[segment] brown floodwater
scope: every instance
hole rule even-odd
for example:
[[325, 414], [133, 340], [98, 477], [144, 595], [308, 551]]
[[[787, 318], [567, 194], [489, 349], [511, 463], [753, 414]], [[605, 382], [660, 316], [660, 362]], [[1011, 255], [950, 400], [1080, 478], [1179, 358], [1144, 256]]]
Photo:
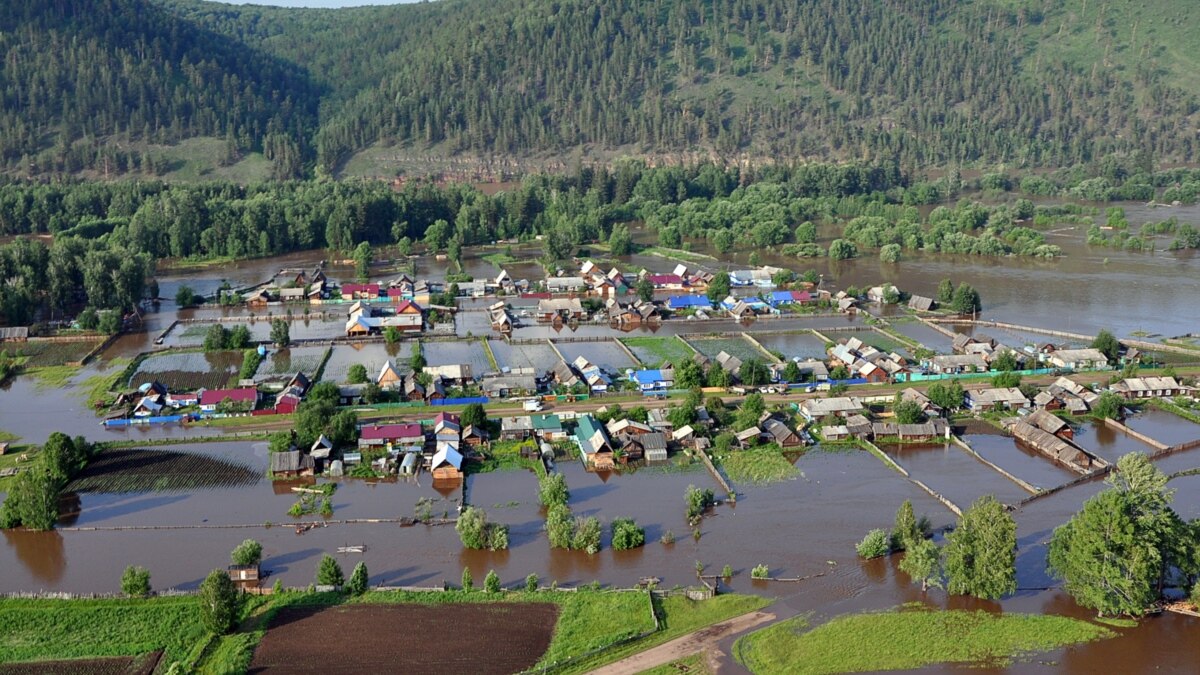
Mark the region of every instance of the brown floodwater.
[[925, 444], [881, 445], [880, 449], [892, 457], [910, 473], [911, 477], [924, 483], [963, 510], [967, 508], [977, 499], [985, 495], [991, 495], [1004, 504], [1015, 504], [1030, 495], [1016, 483], [970, 455], [953, 443], [940, 444]]

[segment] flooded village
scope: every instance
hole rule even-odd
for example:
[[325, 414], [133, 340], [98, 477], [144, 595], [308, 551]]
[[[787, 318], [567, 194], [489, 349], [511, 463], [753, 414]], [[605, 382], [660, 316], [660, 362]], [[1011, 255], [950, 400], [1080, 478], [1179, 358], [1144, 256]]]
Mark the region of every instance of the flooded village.
[[[307, 586], [323, 554], [369, 565], [372, 586], [423, 587], [455, 583], [464, 567], [517, 586], [530, 573], [561, 586], [630, 586], [651, 577], [668, 586], [694, 584], [696, 564], [733, 566], [721, 589], [776, 596], [779, 615], [815, 612], [826, 616], [917, 601], [946, 607], [1085, 615], [1045, 573], [1045, 548], [1051, 532], [1099, 490], [1119, 456], [1140, 451], [1170, 473], [1200, 467], [1195, 300], [1200, 294], [1196, 260], [1186, 254], [1105, 252], [1102, 266], [1075, 233], [1060, 240], [1067, 257], [1051, 262], [927, 255], [891, 267], [872, 260], [816, 261], [814, 270], [765, 251], [754, 260], [683, 250], [621, 256], [582, 252], [571, 265], [541, 266], [536, 248], [514, 243], [469, 252], [457, 272], [447, 260], [380, 250], [363, 276], [351, 260], [328, 260], [324, 251], [158, 274], [159, 296], [118, 335], [61, 342], [3, 328], [1, 348], [46, 366], [12, 378], [0, 390], [0, 430], [6, 431], [5, 478], [22, 471], [22, 445], [42, 443], [55, 430], [111, 445], [69, 483], [62, 517], [52, 531], [3, 530], [1, 591], [115, 592], [125, 565], [150, 568], [156, 588], [192, 589], [247, 536], [263, 542], [262, 585]], [[887, 527], [902, 500], [943, 529], [982, 495], [995, 495], [1018, 523], [1018, 592], [996, 603], [918, 591], [888, 559], [859, 560], [853, 546], [870, 528]], [[597, 554], [548, 547], [538, 476], [563, 474], [575, 515], [633, 519], [645, 529], [646, 546], [618, 552], [605, 540]], [[1071, 671], [1092, 672], [1101, 663], [1127, 671], [1144, 649], [1195, 661], [1190, 618], [1167, 613], [1111, 639], [1053, 652], [1046, 658]], [[469, 505], [509, 528], [507, 549], [464, 549], [452, 521]], [[983, 298], [983, 313], [955, 313], [937, 288], [944, 277], [973, 286]], [[1200, 482], [1184, 476], [1171, 482], [1182, 517], [1200, 517]], [[316, 429], [301, 417], [314, 406], [352, 413], [350, 427]], [[699, 520], [686, 516], [684, 496], [690, 486], [713, 490], [717, 504]], [[751, 579], [750, 569], [761, 564], [776, 578], [819, 577], [800, 584]], [[1102, 329], [1120, 340], [1108, 354], [1091, 345]], [[1102, 400], [1118, 400], [1116, 420], [1095, 414]], [[178, 306], [182, 288], [206, 301]], [[1107, 289], [1087, 277], [1102, 267]]]

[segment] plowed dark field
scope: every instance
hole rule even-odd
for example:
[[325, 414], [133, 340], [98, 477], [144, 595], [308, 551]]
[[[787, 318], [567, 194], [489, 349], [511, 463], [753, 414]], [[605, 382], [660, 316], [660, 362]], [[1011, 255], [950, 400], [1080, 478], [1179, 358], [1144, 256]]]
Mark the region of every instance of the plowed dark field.
[[520, 672], [534, 665], [550, 645], [558, 611], [556, 604], [511, 603], [483, 603], [475, 604], [422, 605], [408, 604], [366, 604], [311, 608], [286, 608], [279, 611], [254, 655], [249, 673], [369, 673], [392, 672], [457, 675], [464, 673], [505, 675]]

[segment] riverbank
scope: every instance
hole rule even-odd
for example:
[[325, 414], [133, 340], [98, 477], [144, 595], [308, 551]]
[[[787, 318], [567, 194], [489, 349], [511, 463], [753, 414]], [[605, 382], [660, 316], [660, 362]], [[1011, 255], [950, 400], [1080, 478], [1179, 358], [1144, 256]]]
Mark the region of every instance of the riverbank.
[[915, 669], [935, 664], [968, 663], [1002, 668], [1024, 657], [1065, 646], [1115, 637], [1116, 633], [1103, 626], [1088, 621], [1052, 615], [994, 614], [982, 611], [936, 610], [917, 605], [881, 612], [841, 616], [810, 630], [807, 617], [795, 617], [741, 638], [735, 643], [734, 654], [739, 663], [758, 675], [855, 672]]

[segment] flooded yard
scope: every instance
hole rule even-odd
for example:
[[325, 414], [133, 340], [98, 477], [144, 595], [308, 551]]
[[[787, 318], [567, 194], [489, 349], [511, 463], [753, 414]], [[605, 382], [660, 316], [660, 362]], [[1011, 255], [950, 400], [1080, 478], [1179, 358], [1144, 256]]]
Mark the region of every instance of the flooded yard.
[[612, 339], [607, 341], [559, 343], [556, 346], [563, 355], [566, 361], [570, 363], [580, 356], [609, 373], [614, 374], [622, 374], [628, 369], [635, 368], [638, 364]]
[[559, 360], [548, 343], [522, 344], [513, 344], [500, 340], [488, 340], [499, 367], [512, 369], [529, 367], [534, 368], [539, 374], [548, 370]]
[[926, 348], [940, 354], [948, 354], [952, 352], [952, 346], [953, 342], [951, 338], [923, 323], [910, 321], [893, 323], [891, 328], [897, 332], [916, 341]]
[[480, 339], [452, 341], [424, 341], [423, 350], [428, 366], [453, 365], [465, 364], [470, 366], [473, 373], [477, 376], [494, 370]]
[[335, 345], [322, 375], [322, 380], [337, 383], [346, 383], [350, 366], [363, 363], [370, 378], [376, 377], [387, 360], [391, 359], [400, 371], [407, 372], [409, 359], [411, 355], [412, 343], [398, 343], [391, 345], [383, 343], [353, 343]]
[[1115, 464], [1120, 457], [1131, 452], [1139, 452], [1148, 454], [1154, 451], [1154, 447], [1138, 439], [1093, 420], [1089, 420], [1080, 426], [1076, 431], [1074, 442], [1083, 448], [1092, 452], [1109, 462]]
[[754, 338], [768, 350], [781, 353], [786, 361], [793, 358], [808, 359], [824, 359], [826, 354], [824, 341], [810, 333], [796, 333], [792, 334], [764, 334], [756, 335], [752, 334]]
[[982, 495], [994, 495], [1001, 503], [1014, 504], [1030, 495], [1015, 483], [971, 456], [953, 444], [939, 445], [908, 445], [881, 445], [881, 449], [894, 458], [917, 480], [921, 481], [964, 510]]
[[1188, 420], [1166, 411], [1148, 407], [1142, 411], [1125, 419], [1124, 424], [1135, 431], [1145, 435], [1169, 446], [1173, 446], [1200, 439], [1200, 426]]
[[964, 439], [980, 456], [1037, 488], [1048, 489], [1074, 480], [1079, 475], [1042, 455], [1017, 443], [1013, 438], [1001, 435], [981, 434], [968, 436]]

